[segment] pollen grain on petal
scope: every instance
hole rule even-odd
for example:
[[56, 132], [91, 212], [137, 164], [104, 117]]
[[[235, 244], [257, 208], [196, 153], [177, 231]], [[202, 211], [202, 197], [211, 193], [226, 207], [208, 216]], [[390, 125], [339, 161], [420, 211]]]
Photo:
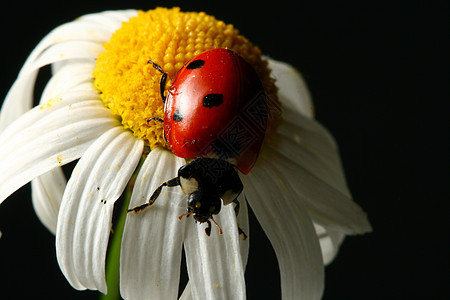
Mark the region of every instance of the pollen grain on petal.
[[[110, 40], [104, 44], [105, 51], [98, 56], [94, 73], [96, 88], [100, 90], [102, 99], [106, 106], [111, 109], [113, 114], [119, 116], [124, 127], [130, 129], [136, 137], [143, 139], [148, 146], [153, 149], [159, 146], [167, 147], [163, 135], [163, 124], [159, 122], [147, 122], [148, 119], [155, 117], [163, 118], [164, 108], [160, 93], [160, 87], [161, 73], [147, 62], [151, 60], [160, 66], [168, 75], [166, 91], [178, 71], [185, 63], [200, 53], [215, 48], [228, 48], [239, 54], [252, 65], [262, 81], [269, 99], [269, 107], [277, 110], [280, 106], [274, 81], [271, 77], [266, 60], [262, 58], [260, 49], [243, 37], [233, 25], [227, 24], [203, 12], [181, 12], [179, 8], [157, 8], [146, 12], [140, 10], [137, 16], [122, 24], [121, 28], [114, 33]], [[274, 118], [269, 123], [269, 132], [271, 127], [276, 127], [278, 120]]]
[[55, 98], [52, 98], [43, 103], [39, 106], [39, 109], [43, 110], [46, 109], [51, 108], [53, 105], [62, 101], [62, 99], [58, 97], [53, 97]]

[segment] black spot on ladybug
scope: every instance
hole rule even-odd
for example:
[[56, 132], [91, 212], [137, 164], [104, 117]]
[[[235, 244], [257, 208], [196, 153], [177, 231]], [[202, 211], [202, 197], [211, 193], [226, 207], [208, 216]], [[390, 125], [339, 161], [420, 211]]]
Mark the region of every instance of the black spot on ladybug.
[[173, 120], [178, 122], [182, 121], [184, 117], [182, 113], [181, 113], [179, 109], [178, 110], [177, 109], [173, 115]]
[[234, 139], [226, 138], [218, 138], [213, 142], [212, 146], [214, 153], [215, 153], [222, 159], [232, 158], [236, 157], [240, 153], [241, 147], [241, 146], [238, 140]]
[[201, 59], [196, 59], [198, 60], [195, 60], [190, 63], [186, 66], [186, 69], [196, 69], [200, 68], [204, 65], [205, 61]]
[[222, 94], [218, 94], [213, 93], [206, 95], [203, 99], [203, 106], [206, 107], [210, 108], [215, 106], [216, 107], [222, 104], [223, 102], [223, 96]]

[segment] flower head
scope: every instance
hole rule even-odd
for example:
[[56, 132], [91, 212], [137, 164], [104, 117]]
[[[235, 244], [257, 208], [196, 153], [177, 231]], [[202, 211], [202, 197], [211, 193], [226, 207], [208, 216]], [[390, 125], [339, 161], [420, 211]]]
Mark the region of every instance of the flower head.
[[137, 16], [122, 24], [121, 28], [114, 33], [109, 41], [104, 44], [105, 50], [98, 56], [94, 73], [96, 87], [102, 92], [101, 97], [103, 101], [113, 114], [121, 117], [121, 122], [124, 127], [131, 130], [136, 137], [143, 140], [152, 150], [158, 146], [167, 147], [163, 137], [163, 125], [159, 122], [147, 122], [149, 117], [158, 116], [163, 119], [164, 109], [160, 94], [160, 84], [161, 73], [147, 62], [151, 60], [161, 66], [167, 76], [166, 89], [170, 86], [171, 81], [185, 63], [201, 53], [214, 48], [225, 48], [233, 50], [249, 62], [256, 71], [261, 79], [269, 96], [269, 103], [275, 110], [279, 105], [275, 86], [267, 66], [267, 61], [262, 59], [259, 48], [254, 46], [231, 25], [226, 24], [205, 13], [187, 12], [182, 12], [177, 8], [172, 9], [159, 8], [145, 12], [140, 11]]
[[[204, 13], [189, 13], [174, 9], [159, 8], [147, 12], [127, 11], [113, 11], [87, 15], [57, 28], [41, 41], [26, 62], [6, 98], [0, 115], [0, 202], [28, 182], [32, 181], [33, 199], [37, 214], [50, 231], [55, 233], [58, 262], [68, 281], [75, 289], [96, 289], [106, 294], [105, 259], [110, 233], [114, 205], [128, 185], [133, 187], [129, 208], [137, 207], [148, 201], [160, 186], [165, 188], [148, 209], [137, 214], [128, 214], [123, 235], [120, 260], [121, 294], [125, 299], [140, 299], [150, 295], [157, 299], [177, 298], [181, 256], [185, 249], [189, 280], [183, 295], [199, 299], [245, 299], [244, 272], [249, 250], [249, 239], [243, 239], [240, 232], [249, 235], [247, 200], [274, 247], [280, 265], [283, 299], [318, 299], [323, 292], [323, 265], [332, 261], [345, 235], [365, 233], [371, 229], [363, 211], [353, 202], [346, 186], [335, 143], [326, 130], [313, 119], [312, 105], [306, 88], [298, 72], [288, 65], [261, 56], [261, 52], [233, 27]], [[239, 176], [245, 188], [237, 200], [240, 204], [239, 215], [235, 212], [236, 201], [227, 202], [222, 194], [223, 206], [214, 219], [222, 227], [210, 230], [210, 237], [205, 234], [205, 225], [197, 224], [190, 218], [180, 218], [186, 211], [187, 197], [180, 188], [178, 169], [191, 161], [173, 155], [164, 138], [163, 123], [149, 120], [153, 117], [164, 118], [164, 109], [160, 94], [161, 70], [155, 68], [156, 63], [167, 75], [168, 81], [162, 90], [167, 90], [177, 73], [187, 61], [209, 49], [226, 48], [235, 51], [253, 67], [261, 81], [268, 99], [269, 117], [265, 143], [257, 162], [249, 174]], [[31, 92], [39, 67], [52, 64], [53, 74], [41, 96], [41, 104], [32, 109]], [[79, 159], [67, 184], [60, 166]]]

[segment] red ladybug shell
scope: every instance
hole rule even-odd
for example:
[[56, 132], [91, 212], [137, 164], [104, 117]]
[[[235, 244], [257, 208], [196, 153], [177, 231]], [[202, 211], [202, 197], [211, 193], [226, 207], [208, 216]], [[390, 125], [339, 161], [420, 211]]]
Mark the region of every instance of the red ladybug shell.
[[183, 158], [211, 157], [227, 160], [246, 175], [254, 165], [261, 149], [267, 125], [268, 113], [266, 96], [262, 84], [253, 68], [241, 57], [232, 51], [225, 49], [213, 49], [200, 54], [185, 64], [177, 74], [168, 92], [165, 104], [164, 126], [165, 136], [169, 146], [174, 154]]

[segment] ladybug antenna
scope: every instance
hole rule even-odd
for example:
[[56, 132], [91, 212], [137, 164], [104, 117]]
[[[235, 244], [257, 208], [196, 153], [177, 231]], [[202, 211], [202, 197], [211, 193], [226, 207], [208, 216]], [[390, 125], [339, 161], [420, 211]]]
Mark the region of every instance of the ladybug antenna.
[[164, 94], [165, 84], [166, 86], [167, 75], [159, 65], [154, 62], [150, 60], [148, 60], [148, 63], [153, 65], [154, 68], [163, 74], [160, 81], [160, 92], [163, 103], [165, 103], [166, 99], [166, 97]]
[[185, 215], [187, 218], [194, 212], [187, 212], [179, 216], [179, 217], [180, 222]]

